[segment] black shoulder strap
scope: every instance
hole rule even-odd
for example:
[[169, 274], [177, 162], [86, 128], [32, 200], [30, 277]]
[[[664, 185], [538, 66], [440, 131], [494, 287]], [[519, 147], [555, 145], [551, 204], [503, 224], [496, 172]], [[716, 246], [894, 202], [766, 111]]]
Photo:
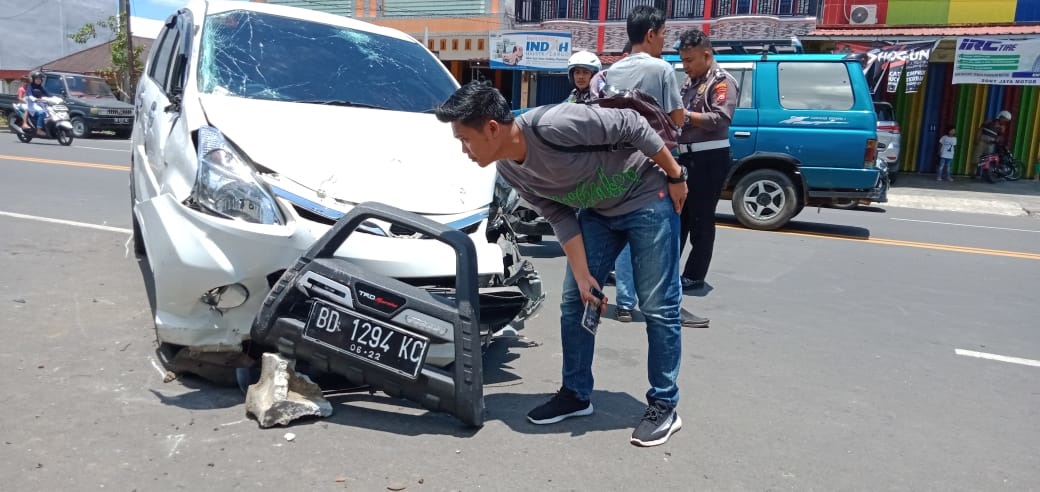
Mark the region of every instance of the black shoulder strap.
[[531, 119], [531, 127], [534, 134], [543, 144], [557, 151], [571, 153], [598, 152], [608, 152], [618, 150], [620, 146], [608, 144], [594, 145], [587, 145], [565, 146], [550, 142], [543, 137], [539, 130], [539, 123], [542, 115], [554, 105], [540, 107]]

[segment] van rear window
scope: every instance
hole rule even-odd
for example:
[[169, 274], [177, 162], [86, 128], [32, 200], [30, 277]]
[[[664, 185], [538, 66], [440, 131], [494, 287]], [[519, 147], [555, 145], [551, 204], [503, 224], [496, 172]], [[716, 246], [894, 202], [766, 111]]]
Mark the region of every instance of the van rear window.
[[781, 104], [785, 109], [800, 110], [850, 110], [855, 102], [847, 67], [844, 63], [810, 62], [781, 62], [778, 67], [778, 81]]

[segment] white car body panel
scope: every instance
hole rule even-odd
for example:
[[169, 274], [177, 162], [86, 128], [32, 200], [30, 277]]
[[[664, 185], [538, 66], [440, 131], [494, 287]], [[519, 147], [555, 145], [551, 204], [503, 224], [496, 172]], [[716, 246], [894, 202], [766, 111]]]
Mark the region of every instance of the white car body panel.
[[[491, 201], [496, 173], [494, 167], [479, 168], [462, 153], [460, 145], [453, 137], [450, 125], [439, 122], [434, 115], [373, 109], [257, 100], [209, 94], [200, 95], [200, 102], [211, 124], [218, 128], [254, 162], [311, 189], [350, 203], [377, 201], [421, 214], [456, 214], [486, 206]], [[298, 122], [310, 122], [300, 136], [287, 140], [285, 124], [272, 124], [271, 115], [290, 114]]]
[[[493, 166], [481, 169], [466, 158], [448, 126], [430, 114], [261, 100], [198, 92], [197, 75], [202, 23], [207, 13], [234, 10], [254, 10], [373, 32], [415, 42], [402, 32], [320, 12], [261, 3], [196, 1], [190, 4], [196, 26], [179, 111], [165, 111], [170, 102], [161, 88], [145, 74], [139, 84], [132, 152], [133, 213], [146, 249], [155, 291], [155, 322], [158, 340], [203, 351], [239, 350], [269, 289], [269, 276], [287, 268], [332, 226], [302, 217], [287, 196], [345, 213], [358, 203], [374, 200], [421, 214], [443, 224], [480, 225], [469, 232], [477, 250], [479, 275], [503, 275], [503, 247], [486, 240], [488, 207], [494, 192], [496, 172]], [[260, 182], [287, 193], [273, 193], [286, 225], [266, 225], [218, 217], [188, 206], [199, 165], [193, 133], [205, 124], [215, 127], [261, 173]], [[454, 277], [457, 268], [454, 250], [439, 241], [355, 232], [336, 253], [383, 275], [400, 278]], [[249, 293], [244, 305], [220, 310], [201, 299], [208, 290], [231, 284], [241, 284]]]

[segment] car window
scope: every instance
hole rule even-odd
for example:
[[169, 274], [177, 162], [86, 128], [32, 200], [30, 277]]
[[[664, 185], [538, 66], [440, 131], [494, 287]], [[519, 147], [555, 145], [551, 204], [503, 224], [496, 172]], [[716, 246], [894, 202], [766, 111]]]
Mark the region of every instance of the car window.
[[785, 109], [804, 110], [847, 110], [853, 108], [854, 98], [847, 67], [844, 63], [808, 62], [783, 62], [778, 65], [778, 82], [781, 104]]
[[174, 48], [174, 43], [178, 33], [175, 27], [164, 27], [159, 39], [158, 45], [155, 51], [154, 56], [149, 66], [148, 75], [161, 86], [165, 88], [165, 84], [170, 62]]
[[734, 78], [737, 82], [740, 92], [740, 96], [737, 108], [752, 108], [752, 96], [754, 88], [753, 79], [753, 69], [749, 68], [727, 68], [727, 70]]
[[50, 76], [45, 79], [44, 83], [44, 87], [49, 94], [54, 95], [60, 95], [64, 93], [64, 88], [59, 76]]
[[248, 11], [230, 11], [207, 16], [204, 24], [199, 66], [199, 90], [204, 93], [215, 93], [248, 98], [287, 101], [320, 101], [343, 102], [396, 110], [422, 112], [431, 110], [452, 94], [457, 86], [442, 64], [419, 43], [378, 34], [298, 19]]
[[109, 85], [102, 78], [76, 75], [65, 76], [65, 81], [71, 96], [115, 97]]
[[875, 109], [877, 116], [877, 120], [882, 121], [893, 121], [895, 120], [892, 108], [889, 104], [875, 104]]

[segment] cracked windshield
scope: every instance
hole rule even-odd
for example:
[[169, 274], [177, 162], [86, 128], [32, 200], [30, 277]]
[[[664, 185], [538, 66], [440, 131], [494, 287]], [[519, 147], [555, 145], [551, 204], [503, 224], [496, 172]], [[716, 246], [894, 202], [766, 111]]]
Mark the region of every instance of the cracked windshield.
[[413, 112], [429, 112], [455, 91], [454, 81], [438, 62], [415, 42], [330, 25], [254, 12], [234, 11], [207, 16], [200, 65], [200, 88], [201, 92], [256, 99], [366, 107]]

